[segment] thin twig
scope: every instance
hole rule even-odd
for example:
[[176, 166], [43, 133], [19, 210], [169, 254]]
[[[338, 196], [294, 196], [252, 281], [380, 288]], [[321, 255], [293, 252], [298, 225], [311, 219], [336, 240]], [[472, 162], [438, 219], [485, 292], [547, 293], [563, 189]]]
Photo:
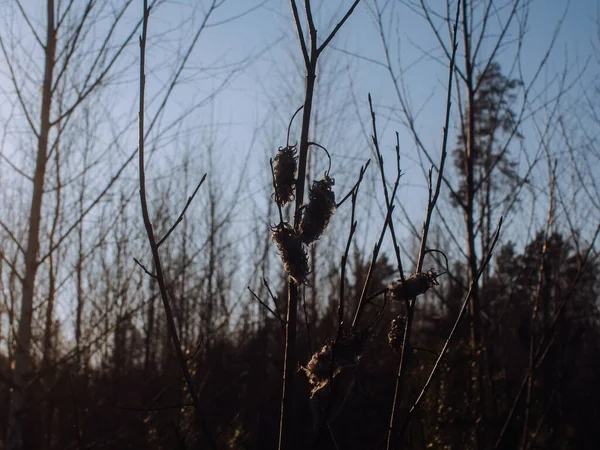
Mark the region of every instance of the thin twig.
[[323, 43], [319, 47], [317, 51], [320, 54], [324, 49], [332, 40], [343, 25], [348, 19], [360, 1], [361, 0], [356, 0], [346, 13], [342, 19], [338, 23]]
[[186, 362], [191, 360], [192, 359], [197, 355], [201, 348], [204, 340], [200, 339], [200, 342], [196, 345], [194, 350], [185, 358]]
[[385, 234], [387, 228], [392, 216], [394, 205], [392, 205], [388, 210], [379, 238], [373, 249], [372, 256], [367, 275], [362, 291], [352, 324], [353, 329], [358, 325], [358, 321], [366, 303], [367, 294], [373, 274], [375, 265]]
[[[396, 197], [396, 193], [398, 188], [401, 175], [399, 163], [400, 159], [399, 152], [398, 134], [397, 136], [396, 154], [397, 156], [397, 176], [393, 188], [391, 196], [388, 197], [387, 187], [384, 180], [384, 192], [387, 199], [386, 201], [387, 213], [378, 241], [375, 245], [373, 251], [372, 256], [367, 275], [357, 307], [355, 315], [352, 324], [353, 329], [357, 326], [359, 318], [366, 303], [367, 296], [374, 269], [387, 227], [392, 228], [392, 216], [394, 208], [393, 202]], [[374, 119], [375, 118], [369, 93], [369, 101], [371, 109], [374, 131], [373, 139], [376, 147], [380, 168], [381, 171], [383, 164], [383, 159], [378, 149], [379, 148], [376, 137], [376, 128]], [[394, 234], [392, 237], [398, 261], [398, 267], [401, 274], [403, 274], [398, 245]]]
[[359, 187], [363, 179], [364, 174], [369, 164], [370, 160], [361, 168], [358, 180], [350, 192], [352, 198], [351, 217], [350, 223], [351, 223], [350, 231], [346, 245], [346, 247], [341, 259], [341, 267], [339, 300], [338, 313], [338, 328], [337, 337], [340, 338], [343, 332], [343, 326], [345, 310], [344, 309], [345, 288], [346, 266], [350, 248], [351, 242], [357, 227], [357, 223], [355, 220], [356, 203]]
[[489, 250], [484, 261], [475, 278], [471, 280], [470, 288], [462, 305], [458, 316], [444, 344], [425, 384], [416, 400], [410, 409], [405, 422], [405, 428], [410, 419], [410, 416], [418, 406], [424, 397], [434, 377], [439, 366], [439, 364], [448, 348], [450, 342], [465, 312], [470, 299], [473, 287], [477, 284], [479, 279], [490, 260], [494, 249], [499, 237], [503, 219], [501, 217], [498, 224]]
[[133, 258], [136, 264], [148, 275], [152, 278], [156, 280], [157, 276], [147, 269], [144, 264], [141, 263], [136, 257]]
[[172, 227], [168, 231], [163, 238], [158, 241], [157, 246], [160, 247], [164, 241], [168, 238], [178, 225], [183, 219], [184, 215], [194, 198], [199, 189], [204, 182], [208, 174], [205, 173], [192, 194], [188, 199], [181, 213]]
[[[341, 201], [336, 204], [336, 209], [340, 207], [352, 194], [358, 187], [358, 186], [362, 180], [362, 179], [359, 175], [359, 179], [346, 195], [345, 195]], [[366, 163], [361, 169], [362, 169], [363, 175], [370, 163], [370, 158]]]
[[139, 118], [139, 142], [138, 146], [139, 168], [140, 198], [143, 220], [154, 261], [156, 272], [156, 276], [167, 321], [167, 325], [188, 390], [193, 402], [196, 414], [201, 430], [210, 446], [214, 450], [218, 449], [214, 439], [209, 431], [207, 423], [202, 412], [202, 407], [184, 356], [172, 311], [158, 247], [149, 214], [146, 195], [145, 165], [144, 158], [144, 117], [145, 95], [145, 56], [148, 20], [150, 11], [148, 7], [148, 1], [144, 0], [142, 35], [140, 39], [140, 83]]
[[521, 440], [521, 448], [524, 449], [528, 446], [527, 436], [527, 432], [529, 424], [530, 410], [533, 385], [535, 335], [535, 331], [540, 300], [541, 296], [545, 270], [546, 270], [546, 257], [551, 226], [554, 214], [554, 197], [556, 178], [556, 160], [554, 166], [550, 174], [551, 178], [549, 192], [549, 204], [545, 230], [544, 231], [544, 239], [541, 251], [541, 258], [538, 273], [538, 281], [531, 314], [529, 346], [529, 367], [525, 407], [525, 416], [523, 422], [523, 426]]
[[279, 307], [277, 298], [273, 293], [265, 277], [263, 277], [263, 283], [267, 290], [272, 300], [275, 307], [275, 311], [276, 311], [279, 317], [282, 317]]
[[308, 145], [311, 146], [317, 146], [317, 147], [322, 149], [326, 154], [328, 158], [328, 168], [326, 172], [325, 173], [328, 177], [331, 169], [331, 156], [328, 150], [323, 146], [315, 142], [309, 142]]
[[298, 37], [300, 42], [302, 52], [305, 63], [308, 66], [310, 63], [310, 58], [308, 53], [303, 31], [302, 27], [302, 23], [300, 19], [298, 9], [295, 0], [291, 0], [291, 5], [293, 13], [294, 19], [295, 24], [297, 28]]
[[262, 300], [248, 285], [247, 288], [248, 290], [256, 300], [266, 309], [278, 320], [283, 327], [285, 327], [285, 321], [279, 314], [269, 307], [267, 303]]
[[457, 25], [459, 17], [459, 12], [460, 0], [457, 5], [457, 13], [453, 31], [453, 46], [451, 59], [449, 67], [448, 80], [448, 89], [446, 104], [445, 122], [443, 129], [443, 135], [442, 148], [435, 190], [433, 196], [428, 203], [428, 208], [425, 222], [423, 227], [423, 231], [417, 266], [417, 272], [422, 271], [423, 260], [425, 255], [427, 239], [432, 215], [439, 196], [443, 177], [443, 172], [447, 154], [448, 131], [452, 99], [451, 95], [452, 91], [452, 85], [457, 47]]
[[[451, 107], [451, 100], [452, 84], [457, 46], [457, 29], [459, 18], [460, 4], [460, 0], [457, 2], [457, 8], [453, 31], [452, 54], [449, 66], [445, 119], [443, 130], [443, 137], [442, 148], [436, 186], [434, 195], [432, 192], [432, 170], [429, 171], [429, 194], [426, 218], [424, 222], [421, 238], [419, 254], [417, 259], [416, 272], [421, 272], [425, 255], [428, 234], [432, 216], [440, 191], [443, 178], [443, 171], [447, 153], [448, 130]], [[412, 303], [407, 297], [406, 301], [408, 310], [405, 331], [401, 349], [400, 356], [390, 417], [387, 441], [387, 450], [391, 449], [392, 440], [396, 418], [396, 413], [402, 394], [404, 382], [404, 372], [406, 348], [410, 348], [410, 342], [414, 312], [416, 303], [416, 299], [412, 299]], [[411, 415], [408, 414], [406, 420], [405, 428]]]
[[[386, 205], [388, 209], [396, 197], [390, 199], [387, 186], [382, 155], [380, 150], [376, 124], [376, 116], [373, 107], [371, 96], [369, 92], [368, 99], [372, 122], [372, 128], [373, 132], [372, 139], [378, 160], [381, 178]], [[393, 221], [390, 221], [389, 227], [393, 245], [395, 251], [400, 278], [404, 283], [405, 277], [394, 227], [393, 225]], [[399, 135], [400, 134], [396, 133], [396, 151], [397, 173], [395, 184], [397, 186], [401, 177], [400, 162]]]
[[302, 105], [297, 109], [290, 120], [289, 124], [288, 125], [287, 135], [286, 142], [286, 148], [290, 147], [289, 140], [292, 124], [295, 117], [298, 113], [299, 112], [303, 109], [304, 105]]

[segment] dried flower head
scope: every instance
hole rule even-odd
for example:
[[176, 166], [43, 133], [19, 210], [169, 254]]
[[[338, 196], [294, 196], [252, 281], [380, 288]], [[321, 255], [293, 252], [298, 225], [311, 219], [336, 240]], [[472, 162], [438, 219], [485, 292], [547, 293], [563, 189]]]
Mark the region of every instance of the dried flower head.
[[388, 334], [388, 342], [391, 348], [397, 351], [401, 350], [404, 340], [404, 335], [407, 319], [405, 316], [401, 315], [392, 320], [389, 333]]
[[425, 273], [423, 272], [415, 273], [406, 278], [403, 283], [402, 280], [398, 280], [392, 283], [388, 286], [388, 292], [391, 299], [398, 301], [403, 301], [406, 299], [414, 299], [419, 295], [424, 293], [434, 286], [439, 284], [436, 279], [437, 275], [435, 271], [431, 270]]
[[295, 146], [287, 146], [284, 148], [280, 148], [274, 160], [274, 165], [273, 169], [275, 181], [275, 201], [282, 207], [294, 198], [294, 191], [296, 180], [297, 161], [296, 148]]
[[328, 385], [331, 379], [335, 377], [344, 369], [356, 365], [360, 359], [368, 336], [367, 332], [356, 332], [345, 335], [336, 341], [327, 343], [313, 355], [306, 367], [299, 367], [305, 372], [312, 387], [311, 394], [311, 398], [320, 390]]
[[334, 184], [334, 180], [325, 174], [323, 180], [318, 181], [314, 181], [309, 191], [309, 203], [303, 209], [303, 214], [299, 225], [300, 235], [302, 240], [305, 244], [309, 244], [319, 239], [319, 238], [325, 230], [334, 211], [336, 206], [335, 195], [331, 188]]
[[287, 223], [283, 223], [272, 227], [272, 237], [278, 248], [286, 273], [298, 284], [304, 283], [309, 272], [308, 259], [301, 240], [295, 230]]

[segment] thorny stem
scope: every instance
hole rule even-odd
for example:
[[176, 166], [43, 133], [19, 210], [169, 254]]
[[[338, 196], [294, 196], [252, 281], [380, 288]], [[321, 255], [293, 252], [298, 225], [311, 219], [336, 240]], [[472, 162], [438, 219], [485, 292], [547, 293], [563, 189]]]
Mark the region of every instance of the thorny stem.
[[[457, 4], [457, 10], [453, 30], [452, 53], [449, 66], [446, 106], [441, 155], [435, 190], [432, 194], [432, 170], [429, 171], [429, 193], [426, 217], [424, 221], [418, 258], [416, 268], [417, 273], [422, 271], [431, 219], [440, 193], [444, 167], [447, 156], [448, 131], [451, 106], [452, 85], [457, 47], [457, 27], [459, 19], [460, 0]], [[404, 381], [404, 369], [408, 355], [405, 350], [410, 348], [410, 342], [416, 299], [405, 299], [407, 308], [407, 316], [401, 350], [390, 417], [387, 440], [387, 450], [391, 449], [398, 405], [402, 396]], [[405, 428], [410, 418], [410, 412], [406, 418]], [[443, 357], [443, 350], [439, 358]]]
[[172, 311], [156, 239], [153, 229], [148, 210], [146, 195], [144, 152], [144, 112], [145, 90], [145, 56], [148, 20], [150, 11], [146, 0], [144, 0], [144, 11], [142, 33], [140, 40], [140, 93], [139, 116], [139, 144], [138, 148], [139, 166], [140, 199], [144, 225], [150, 246], [156, 271], [156, 277], [159, 287], [167, 321], [167, 325], [186, 384], [193, 402], [199, 424], [206, 441], [212, 449], [216, 450], [217, 446], [209, 431], [208, 426], [203, 414], [201, 405], [196, 388], [192, 380], [185, 358], [178, 335]]

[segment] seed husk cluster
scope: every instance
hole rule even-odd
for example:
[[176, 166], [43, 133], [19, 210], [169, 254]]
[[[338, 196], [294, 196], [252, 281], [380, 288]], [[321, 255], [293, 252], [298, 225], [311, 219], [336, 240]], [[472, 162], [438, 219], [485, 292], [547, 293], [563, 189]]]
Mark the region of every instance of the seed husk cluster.
[[300, 237], [305, 244], [309, 244], [314, 242], [319, 239], [325, 230], [336, 207], [335, 194], [332, 190], [334, 182], [326, 173], [323, 179], [318, 181], [314, 181], [309, 191], [309, 203], [303, 209], [303, 214], [299, 226]]
[[388, 343], [390, 347], [398, 352], [401, 350], [404, 340], [404, 334], [406, 325], [407, 317], [401, 315], [392, 320], [389, 331], [388, 336]]
[[272, 227], [272, 236], [273, 240], [276, 244], [286, 272], [293, 280], [297, 284], [305, 283], [309, 270], [307, 254], [300, 238], [298, 234], [294, 228], [286, 222]]
[[335, 341], [331, 341], [327, 343], [313, 355], [311, 359], [305, 367], [300, 367], [305, 373], [312, 387], [311, 394], [311, 398], [320, 390], [327, 386], [331, 380], [339, 374], [342, 370], [353, 366], [357, 364], [361, 358], [368, 335], [365, 331], [350, 333]]
[[439, 284], [436, 280], [437, 274], [432, 270], [425, 272], [420, 272], [412, 274], [403, 281], [399, 279], [388, 286], [388, 293], [391, 299], [397, 301], [403, 301], [407, 299], [414, 299], [419, 295], [424, 293], [434, 286]]
[[296, 146], [288, 146], [283, 148], [280, 148], [274, 160], [274, 164], [273, 168], [275, 181], [275, 200], [279, 206], [283, 206], [293, 200], [296, 181], [297, 161]]

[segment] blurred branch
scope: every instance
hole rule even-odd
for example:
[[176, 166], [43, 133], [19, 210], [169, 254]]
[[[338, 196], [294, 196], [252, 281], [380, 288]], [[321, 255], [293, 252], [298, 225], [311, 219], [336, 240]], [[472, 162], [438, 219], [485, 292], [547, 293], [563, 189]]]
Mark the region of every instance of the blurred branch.
[[247, 288], [248, 290], [256, 300], [266, 309], [277, 319], [282, 326], [285, 332], [285, 324], [286, 324], [285, 320], [281, 317], [279, 313], [270, 308], [267, 303], [260, 299], [260, 298], [248, 285]]
[[139, 145], [138, 149], [139, 165], [140, 200], [144, 225], [150, 246], [156, 271], [156, 276], [167, 321], [167, 325], [186, 384], [195, 409], [197, 418], [200, 424], [201, 431], [204, 435], [210, 448], [217, 449], [214, 439], [208, 430], [208, 426], [203, 414], [201, 404], [184, 355], [174, 319], [157, 244], [149, 214], [146, 197], [146, 187], [144, 153], [144, 120], [145, 90], [145, 55], [148, 19], [150, 11], [146, 0], [144, 0], [144, 10], [142, 32], [140, 39], [140, 88], [139, 121]]

